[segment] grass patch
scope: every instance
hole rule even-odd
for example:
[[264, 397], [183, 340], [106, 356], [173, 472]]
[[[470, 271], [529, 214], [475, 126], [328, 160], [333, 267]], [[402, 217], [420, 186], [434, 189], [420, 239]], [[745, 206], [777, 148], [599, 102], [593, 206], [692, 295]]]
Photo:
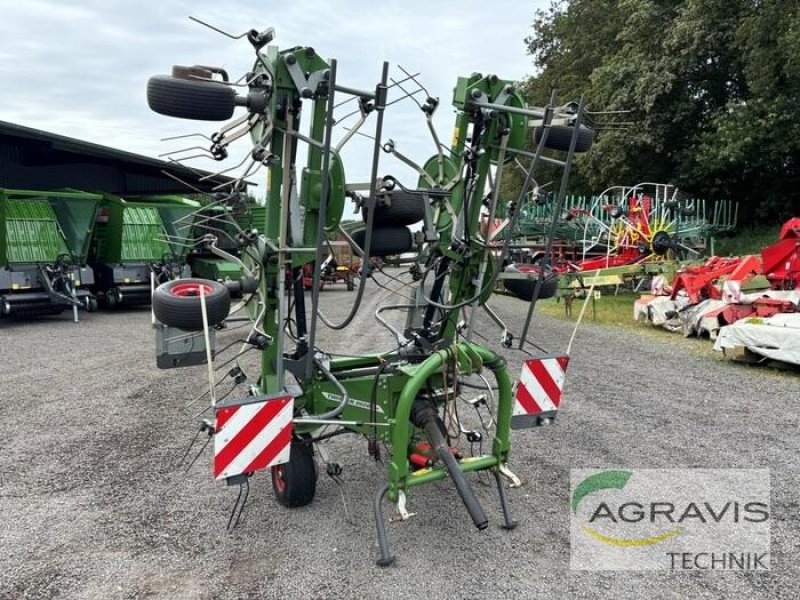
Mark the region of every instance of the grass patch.
[[720, 237], [716, 238], [714, 244], [714, 251], [717, 256], [739, 256], [755, 254], [760, 254], [762, 248], [775, 243], [778, 239], [778, 235], [780, 230], [780, 225], [774, 225], [772, 226], [760, 226], [740, 229], [730, 236]]
[[[600, 298], [589, 299], [584, 316], [584, 322], [593, 322], [606, 325], [625, 326], [631, 327], [635, 325], [633, 318], [633, 305], [639, 295], [626, 292], [621, 292], [615, 296], [612, 291], [607, 294], [600, 289]], [[585, 298], [575, 298], [572, 302], [571, 315], [566, 314], [564, 299], [551, 298], [537, 303], [537, 309], [546, 315], [570, 321], [577, 321]]]

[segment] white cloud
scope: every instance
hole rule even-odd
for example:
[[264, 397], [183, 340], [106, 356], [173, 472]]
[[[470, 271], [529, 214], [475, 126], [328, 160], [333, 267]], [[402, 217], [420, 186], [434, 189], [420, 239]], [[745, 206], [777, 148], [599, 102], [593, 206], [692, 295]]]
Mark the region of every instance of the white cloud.
[[[0, 119], [153, 156], [180, 146], [159, 142], [160, 138], [198, 131], [211, 134], [215, 125], [168, 119], [148, 111], [144, 88], [149, 75], [168, 72], [171, 64], [217, 64], [238, 75], [250, 69], [253, 55], [247, 41], [232, 41], [187, 20], [190, 14], [233, 32], [275, 26], [278, 46], [310, 45], [323, 56], [338, 59], [340, 83], [371, 89], [379, 79], [382, 60], [390, 60], [392, 77], [403, 77], [396, 65], [421, 74], [421, 82], [442, 101], [435, 121], [442, 141], [448, 142], [452, 123], [451, 94], [457, 76], [479, 71], [519, 80], [533, 70], [523, 44], [536, 9], [547, 4], [546, 0], [527, 3], [510, 0], [445, 2], [411, 0], [399, 2], [320, 1], [270, 2], [171, 0], [167, 2], [27, 0], [23, 2], [0, 1], [0, 87], [3, 91]], [[404, 153], [423, 163], [434, 150], [421, 113], [408, 99], [387, 110], [385, 136], [393, 138]], [[344, 156], [348, 178], [363, 179], [367, 177], [372, 143], [358, 136]], [[383, 172], [409, 173], [390, 158], [382, 157]], [[196, 166], [215, 169], [218, 163], [199, 161]]]

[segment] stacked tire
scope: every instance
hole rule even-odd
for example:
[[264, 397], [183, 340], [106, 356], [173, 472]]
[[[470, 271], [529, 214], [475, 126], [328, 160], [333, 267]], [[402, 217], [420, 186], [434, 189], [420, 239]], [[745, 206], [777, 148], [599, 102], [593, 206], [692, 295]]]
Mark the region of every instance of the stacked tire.
[[[370, 257], [381, 257], [391, 256], [413, 251], [414, 247], [413, 235], [409, 227], [421, 221], [424, 217], [424, 200], [421, 195], [396, 189], [382, 193], [376, 200], [372, 226], [372, 233], [370, 247]], [[366, 242], [366, 229], [361, 229], [353, 233], [353, 240], [363, 249]], [[361, 212], [364, 223], [368, 223], [369, 215], [368, 207], [364, 207]]]

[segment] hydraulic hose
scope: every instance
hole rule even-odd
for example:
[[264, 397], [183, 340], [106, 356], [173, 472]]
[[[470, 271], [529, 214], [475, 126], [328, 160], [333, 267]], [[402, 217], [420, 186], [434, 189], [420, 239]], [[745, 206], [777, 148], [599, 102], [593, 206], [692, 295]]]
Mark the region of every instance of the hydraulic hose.
[[431, 402], [418, 400], [412, 410], [411, 419], [413, 424], [424, 430], [433, 448], [443, 463], [475, 526], [480, 530], [486, 529], [488, 525], [488, 520], [483, 509], [474, 494], [452, 453], [444, 437], [437, 411]]

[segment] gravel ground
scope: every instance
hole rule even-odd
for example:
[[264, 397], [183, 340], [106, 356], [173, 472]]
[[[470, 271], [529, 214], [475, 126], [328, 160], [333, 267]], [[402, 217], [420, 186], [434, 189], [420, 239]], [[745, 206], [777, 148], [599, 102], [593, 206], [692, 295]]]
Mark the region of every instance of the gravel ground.
[[[501, 529], [496, 490], [472, 481], [493, 525], [477, 533], [446, 482], [415, 489], [408, 507], [419, 515], [389, 529], [397, 566], [379, 570], [374, 564], [377, 553], [371, 508], [374, 492], [385, 480], [385, 469], [369, 460], [363, 439], [345, 436], [327, 443], [333, 459], [345, 466], [342, 486], [322, 475], [313, 504], [290, 512], [275, 503], [268, 474], [253, 477], [249, 501], [240, 526], [231, 534], [224, 529], [236, 492], [211, 482], [209, 451], [187, 472], [176, 465], [196, 427], [194, 415], [205, 404], [185, 407], [203, 388], [203, 366], [162, 372], [155, 367], [148, 309], [92, 314], [76, 326], [65, 316], [36, 322], [0, 324], [0, 402], [5, 430], [0, 458], [0, 598], [451, 598], [796, 598], [800, 578], [797, 486], [800, 467], [798, 420], [798, 376], [701, 357], [690, 349], [691, 341], [584, 324], [573, 351], [563, 406], [555, 426], [513, 433], [512, 467], [528, 484], [509, 493], [518, 528], [510, 533]], [[644, 467], [771, 468], [773, 514], [771, 571], [766, 573], [702, 572], [582, 572], [569, 570], [568, 470], [573, 467]], [[321, 346], [331, 351], [382, 350], [388, 340], [365, 308], [345, 336], [321, 329]], [[537, 316], [534, 341], [550, 350], [563, 350], [572, 330], [568, 322]], [[492, 302], [514, 331], [522, 326], [524, 304], [500, 296]], [[341, 288], [322, 292], [325, 308], [331, 315], [344, 315], [355, 296]], [[378, 289], [369, 295], [368, 305], [397, 295]], [[480, 330], [494, 340], [500, 336], [489, 322], [480, 321]], [[518, 351], [503, 351], [517, 373], [521, 357]], [[219, 342], [235, 339], [236, 332], [224, 332]]]

